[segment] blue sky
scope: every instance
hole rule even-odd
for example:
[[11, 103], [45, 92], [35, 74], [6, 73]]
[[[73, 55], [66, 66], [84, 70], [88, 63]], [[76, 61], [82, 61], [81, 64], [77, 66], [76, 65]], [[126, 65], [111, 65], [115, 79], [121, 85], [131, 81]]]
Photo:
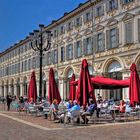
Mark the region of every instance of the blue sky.
[[64, 12], [68, 12], [72, 10], [77, 7], [80, 3], [86, 2], [88, 0], [0, 0], [0, 51], [3, 51], [11, 46], [15, 43], [25, 38], [29, 33], [35, 29], [38, 29], [38, 25], [41, 24], [49, 25], [48, 24], [53, 20], [60, 18], [64, 13]]

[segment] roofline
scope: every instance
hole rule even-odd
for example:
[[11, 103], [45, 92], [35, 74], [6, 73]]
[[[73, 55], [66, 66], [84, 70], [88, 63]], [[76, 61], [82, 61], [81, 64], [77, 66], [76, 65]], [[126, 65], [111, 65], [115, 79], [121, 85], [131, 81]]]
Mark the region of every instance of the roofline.
[[[59, 19], [55, 20], [55, 22], [48, 25], [43, 29], [45, 30], [49, 30], [55, 27], [56, 26], [57, 26], [67, 20], [73, 17], [73, 16], [78, 14], [84, 10], [88, 9], [89, 7], [93, 6], [102, 1], [103, 0], [89, 0], [84, 3], [80, 3], [82, 4], [80, 7], [80, 4], [74, 9], [65, 15], [65, 14], [61, 17]], [[20, 46], [26, 43], [30, 40], [29, 37], [27, 37], [24, 39], [19, 41], [19, 43], [15, 44], [9, 48], [4, 51], [0, 53], [0, 57], [7, 53], [7, 52], [11, 51]]]

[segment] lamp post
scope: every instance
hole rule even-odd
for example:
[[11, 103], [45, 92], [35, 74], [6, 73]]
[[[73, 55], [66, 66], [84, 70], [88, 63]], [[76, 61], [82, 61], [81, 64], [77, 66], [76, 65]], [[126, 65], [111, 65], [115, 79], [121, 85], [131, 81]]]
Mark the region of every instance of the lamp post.
[[51, 35], [52, 37], [51, 31], [45, 31], [44, 29], [44, 25], [40, 24], [39, 26], [40, 30], [34, 30], [34, 32], [29, 34], [31, 35], [30, 36], [31, 40], [30, 45], [33, 50], [40, 53], [39, 54], [40, 60], [39, 58], [40, 63], [39, 68], [40, 66], [39, 77], [39, 95], [41, 99], [42, 97], [42, 62], [43, 52], [48, 51], [50, 49], [51, 43]]

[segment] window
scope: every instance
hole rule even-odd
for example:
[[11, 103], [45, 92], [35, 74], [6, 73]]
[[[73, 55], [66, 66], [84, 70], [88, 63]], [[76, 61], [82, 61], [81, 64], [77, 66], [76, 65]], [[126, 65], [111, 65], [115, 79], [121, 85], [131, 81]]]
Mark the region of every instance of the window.
[[107, 8], [107, 12], [110, 11], [111, 11], [118, 8], [118, 0], [111, 0], [107, 1], [107, 6], [106, 4]]
[[114, 28], [110, 30], [110, 40], [111, 48], [117, 47], [116, 46], [116, 29]]
[[104, 10], [102, 5], [101, 5], [97, 7], [95, 13], [95, 15], [96, 17], [104, 15]]
[[31, 68], [31, 59], [28, 59], [28, 70], [32, 69]]
[[54, 37], [57, 37], [57, 30], [54, 30]]
[[82, 25], [82, 19], [83, 18], [80, 17], [76, 18], [76, 22], [75, 20], [76, 24], [75, 23], [76, 27], [78, 27]]
[[84, 40], [84, 52], [83, 52], [85, 55], [92, 54], [92, 38], [90, 37], [85, 39]]
[[33, 56], [32, 61], [32, 69], [36, 68], [35, 56], [34, 58]]
[[54, 50], [54, 63], [55, 65], [58, 61], [58, 54], [57, 50]]
[[60, 29], [60, 34], [64, 34], [65, 32], [64, 26], [61, 26]]
[[69, 22], [67, 26], [68, 26], [67, 29], [69, 31], [73, 29], [73, 22]]
[[140, 19], [138, 19], [138, 39], [140, 43]]
[[135, 0], [121, 0], [122, 4], [126, 4], [134, 1]]
[[125, 42], [126, 44], [131, 43], [133, 43], [133, 33], [132, 24], [133, 26], [132, 21], [128, 21], [130, 22], [125, 23]]
[[63, 47], [61, 47], [61, 61], [65, 61], [65, 48]]
[[[97, 50], [95, 51], [103, 51], [104, 49], [104, 33], [99, 33], [97, 36]], [[95, 41], [96, 41], [96, 40], [95, 39]]]
[[81, 41], [77, 41], [76, 43], [75, 50], [75, 58], [81, 57], [82, 55], [82, 42]]
[[50, 65], [51, 63], [51, 52], [48, 52], [47, 55], [47, 64]]
[[113, 28], [109, 30], [108, 30], [106, 34], [106, 42], [107, 40], [106, 44], [107, 48], [114, 48], [119, 46], [119, 32], [118, 28]]
[[92, 17], [91, 18], [91, 14], [92, 13], [88, 12], [85, 14], [84, 21], [86, 22], [90, 21]]
[[40, 64], [40, 56], [36, 56], [36, 68], [39, 68]]
[[74, 58], [73, 57], [73, 46], [74, 45], [71, 44], [67, 45], [67, 49], [66, 47], [67, 51], [67, 60]]

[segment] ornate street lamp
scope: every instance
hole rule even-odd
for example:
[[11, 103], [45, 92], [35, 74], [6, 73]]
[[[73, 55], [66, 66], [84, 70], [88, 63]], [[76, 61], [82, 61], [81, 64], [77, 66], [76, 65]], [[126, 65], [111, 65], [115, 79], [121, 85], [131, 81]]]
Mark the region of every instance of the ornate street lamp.
[[41, 99], [42, 97], [42, 62], [43, 52], [48, 51], [50, 49], [51, 45], [51, 35], [52, 37], [51, 31], [45, 31], [44, 29], [44, 25], [40, 24], [40, 26], [39, 24], [40, 30], [34, 30], [34, 32], [29, 34], [31, 35], [30, 36], [31, 40], [30, 45], [33, 50], [37, 52], [39, 52], [40, 60], [40, 73], [39, 77], [40, 75], [39, 80], [39, 95]]

